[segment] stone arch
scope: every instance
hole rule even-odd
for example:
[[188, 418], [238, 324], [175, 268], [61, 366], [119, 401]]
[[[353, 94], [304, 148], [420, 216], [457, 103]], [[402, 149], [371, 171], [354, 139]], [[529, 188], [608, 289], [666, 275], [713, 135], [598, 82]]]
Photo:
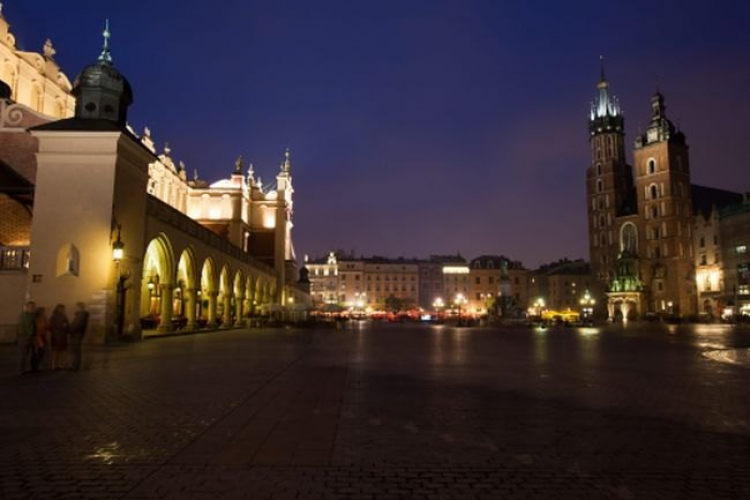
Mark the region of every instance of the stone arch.
[[264, 304], [263, 299], [263, 293], [264, 282], [261, 277], [258, 277], [255, 282], [254, 295], [254, 300], [256, 308], [261, 306]]
[[637, 226], [631, 222], [625, 222], [620, 229], [620, 252], [627, 251], [635, 255], [638, 251], [638, 235]]
[[219, 276], [218, 315], [221, 319], [221, 323], [223, 327], [227, 327], [231, 326], [231, 302], [233, 295], [233, 284], [231, 281], [231, 271], [228, 265], [224, 264]]
[[246, 297], [245, 280], [242, 270], [238, 269], [234, 275], [233, 286], [232, 314], [234, 318], [235, 326], [241, 326], [244, 320], [246, 310], [244, 302]]
[[10, 87], [11, 91], [11, 98], [14, 99], [16, 98], [15, 92], [16, 86], [16, 68], [12, 65], [8, 63], [3, 65], [2, 73], [0, 73], [0, 79]]
[[151, 329], [156, 326], [162, 331], [167, 331], [171, 329], [172, 308], [172, 287], [175, 275], [174, 254], [170, 240], [165, 234], [161, 233], [150, 241], [146, 248], [143, 260], [143, 267], [141, 283], [141, 316], [146, 318], [142, 326], [146, 329]]
[[247, 315], [252, 317], [255, 313], [255, 308], [256, 304], [255, 293], [256, 281], [251, 275], [246, 278], [246, 285], [245, 298]]
[[197, 316], [199, 325], [216, 326], [216, 313], [218, 288], [217, 283], [217, 267], [213, 258], [210, 256], [205, 259], [201, 268], [201, 274], [199, 284], [199, 289], [196, 293], [198, 298], [197, 311]]
[[187, 247], [181, 252], [176, 269], [174, 296], [174, 305], [173, 312], [187, 323], [192, 330], [195, 326], [197, 300], [197, 288], [195, 256], [192, 247]]

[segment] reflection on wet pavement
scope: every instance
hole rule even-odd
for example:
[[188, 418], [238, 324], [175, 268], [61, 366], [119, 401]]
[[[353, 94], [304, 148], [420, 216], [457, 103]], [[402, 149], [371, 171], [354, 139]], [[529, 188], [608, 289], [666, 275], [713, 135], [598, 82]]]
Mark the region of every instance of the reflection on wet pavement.
[[724, 325], [627, 324], [592, 328], [455, 328], [444, 326], [357, 324], [338, 331], [232, 331], [151, 341], [124, 347], [89, 349], [86, 369], [76, 374], [57, 372], [25, 377], [12, 376], [16, 350], [0, 348], [0, 479], [0, 499], [144, 499], [419, 498], [574, 498], [578, 499], [667, 498], [691, 499], [750, 498], [750, 372], [748, 365], [750, 330]]

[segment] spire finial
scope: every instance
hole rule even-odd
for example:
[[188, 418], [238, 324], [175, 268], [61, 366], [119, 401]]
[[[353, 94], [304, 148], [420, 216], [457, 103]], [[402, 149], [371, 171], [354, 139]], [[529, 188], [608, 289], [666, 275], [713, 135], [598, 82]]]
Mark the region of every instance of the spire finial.
[[109, 21], [108, 18], [105, 22], [105, 28], [103, 32], [103, 39], [104, 39], [102, 52], [99, 57], [99, 62], [107, 64], [112, 64], [112, 57], [110, 52], [109, 41], [111, 37], [111, 33], [109, 25]]
[[242, 175], [242, 171], [244, 163], [243, 156], [241, 155], [236, 159], [235, 164], [234, 174], [237, 175]]
[[53, 59], [55, 54], [56, 54], [56, 50], [54, 48], [52, 41], [48, 38], [45, 43], [43, 47], [43, 53], [45, 57], [49, 59]]
[[285, 158], [284, 162], [282, 166], [282, 170], [287, 173], [290, 172], [291, 168], [291, 155], [290, 148], [287, 147], [285, 151]]
[[600, 60], [601, 76], [601, 80], [602, 82], [606, 81], [605, 68], [604, 60], [604, 56], [602, 55], [599, 56]]

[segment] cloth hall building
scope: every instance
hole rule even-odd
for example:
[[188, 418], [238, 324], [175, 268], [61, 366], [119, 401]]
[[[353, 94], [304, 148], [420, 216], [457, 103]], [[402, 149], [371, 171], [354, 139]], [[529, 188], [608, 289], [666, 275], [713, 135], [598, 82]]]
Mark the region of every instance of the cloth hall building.
[[126, 120], [135, 95], [127, 79], [115, 68], [109, 45], [110, 28], [104, 30], [104, 46], [98, 58], [71, 83], [55, 61], [55, 49], [48, 39], [41, 54], [19, 51], [0, 6], [0, 279], [0, 341], [14, 340], [15, 323], [25, 299], [50, 309], [56, 304], [86, 303], [91, 314], [88, 339], [98, 343], [122, 337], [139, 338], [152, 329], [165, 333], [177, 329], [241, 325], [257, 314], [302, 314], [310, 298], [305, 283], [298, 283], [292, 236], [293, 197], [292, 168], [289, 150], [283, 157], [273, 185], [262, 185], [251, 164], [246, 171], [241, 158], [227, 169], [228, 178], [211, 183], [189, 174], [167, 145], [158, 149], [148, 128], [138, 135]]

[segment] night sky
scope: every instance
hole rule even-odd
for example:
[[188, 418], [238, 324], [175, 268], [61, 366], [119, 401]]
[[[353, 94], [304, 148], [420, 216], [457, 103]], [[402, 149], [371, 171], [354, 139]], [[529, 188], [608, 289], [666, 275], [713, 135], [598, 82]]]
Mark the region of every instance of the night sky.
[[628, 145], [649, 120], [649, 99], [658, 86], [666, 98], [668, 116], [688, 134], [694, 182], [739, 191], [750, 190], [750, 137], [747, 124], [750, 113], [750, 3], [746, 0], [579, 1], [521, 0], [379, 0], [375, 1], [251, 0], [109, 1], [7, 0], [4, 10], [21, 49], [39, 51], [48, 36], [54, 41], [58, 61], [71, 79], [99, 55], [104, 18], [111, 19], [114, 64], [130, 79], [136, 96], [128, 119], [138, 132], [148, 125], [157, 144], [170, 143], [174, 155], [211, 182], [229, 175], [238, 154], [252, 160], [265, 183], [274, 178], [285, 147], [292, 147], [295, 189], [295, 242], [297, 254], [321, 255], [334, 248], [392, 256], [423, 257], [433, 253], [503, 253], [530, 266], [562, 257], [588, 257], [584, 179], [589, 160], [587, 117], [599, 74], [599, 54], [606, 55], [608, 78], [625, 111]]

